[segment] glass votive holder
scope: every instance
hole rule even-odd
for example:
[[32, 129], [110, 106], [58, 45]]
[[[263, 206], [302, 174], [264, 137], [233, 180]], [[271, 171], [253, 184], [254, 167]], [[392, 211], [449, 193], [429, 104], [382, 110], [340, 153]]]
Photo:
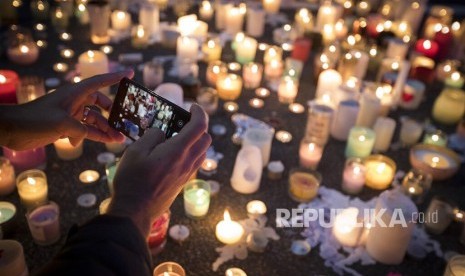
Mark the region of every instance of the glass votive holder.
[[44, 81], [41, 77], [35, 76], [25, 76], [20, 78], [20, 81], [17, 88], [16, 94], [18, 103], [20, 104], [29, 102], [38, 98], [45, 95], [45, 90]]
[[455, 205], [447, 200], [448, 199], [438, 196], [432, 197], [432, 199], [426, 211], [426, 218], [429, 218], [425, 222], [425, 227], [428, 232], [434, 234], [438, 235], [444, 232], [445, 229], [450, 225], [453, 220], [453, 212]]
[[29, 65], [37, 61], [39, 54], [39, 48], [34, 40], [30, 31], [26, 29], [20, 28], [15, 29], [11, 29], [8, 33], [7, 43], [8, 45], [7, 51], [6, 51], [8, 59], [14, 63], [21, 65]]
[[52, 244], [56, 242], [60, 239], [60, 229], [59, 210], [59, 206], [53, 202], [48, 203], [37, 207], [28, 212], [26, 216], [29, 228], [30, 231], [35, 243], [43, 246]]
[[190, 181], [185, 185], [183, 190], [184, 206], [185, 212], [188, 217], [193, 218], [201, 218], [205, 216], [208, 212], [210, 201], [210, 195], [211, 191], [209, 183], [203, 180], [195, 179]]
[[425, 134], [423, 139], [423, 143], [425, 144], [429, 144], [434, 145], [445, 147], [447, 145], [447, 141], [448, 139], [447, 134], [439, 130], [433, 130], [435, 131], [430, 131]]
[[263, 65], [257, 63], [251, 62], [246, 64], [243, 67], [243, 75], [244, 87], [247, 89], [254, 89], [259, 87], [262, 79], [263, 71]]
[[415, 120], [408, 118], [404, 118], [406, 119], [401, 119], [400, 140], [403, 146], [411, 146], [415, 144], [420, 139], [421, 135], [423, 132], [423, 125]]
[[231, 100], [236, 100], [240, 95], [242, 91], [242, 79], [239, 75], [233, 74], [226, 74], [218, 77], [216, 85], [216, 87], [218, 94], [219, 98], [230, 101]]
[[307, 137], [302, 139], [300, 144], [299, 153], [299, 163], [301, 167], [310, 169], [314, 170], [317, 168], [322, 156], [323, 152], [323, 146], [320, 145], [316, 143], [314, 139], [310, 138]]
[[362, 158], [366, 157], [370, 155], [373, 149], [376, 137], [375, 132], [369, 128], [356, 126], [351, 129], [349, 133], [348, 140], [345, 151], [345, 157], [355, 157]]
[[115, 177], [116, 172], [119, 161], [119, 159], [118, 159], [113, 162], [106, 164], [105, 169], [106, 174], [107, 178], [107, 182], [109, 190], [111, 195], [114, 193], [114, 188], [113, 181]]
[[21, 202], [27, 209], [32, 209], [38, 206], [45, 204], [48, 200], [48, 185], [46, 175], [43, 171], [34, 169], [32, 170], [28, 170], [20, 173], [16, 179], [16, 184]]
[[464, 275], [465, 271], [465, 255], [454, 255], [448, 262], [446, 268], [444, 272], [444, 276], [457, 276]]
[[180, 276], [185, 276], [186, 274], [183, 268], [180, 264], [173, 262], [165, 262], [160, 264], [154, 269], [153, 274], [155, 276], [163, 276], [167, 275]]
[[209, 87], [202, 87], [199, 92], [196, 99], [198, 104], [202, 107], [207, 114], [210, 115], [214, 114], [218, 108], [218, 94], [216, 90], [216, 89]]
[[156, 60], [151, 61], [147, 62], [144, 64], [143, 73], [143, 80], [144, 86], [145, 86], [150, 89], [155, 89], [158, 85], [162, 83], [164, 78], [164, 72], [163, 63], [160, 62]]
[[363, 160], [366, 170], [365, 182], [367, 186], [373, 189], [380, 190], [386, 189], [391, 185], [395, 175], [396, 171], [396, 164], [393, 160], [386, 156], [382, 155], [371, 155]]
[[319, 187], [322, 180], [321, 174], [315, 171], [303, 168], [295, 168], [290, 171], [289, 178], [289, 194], [292, 199], [298, 202], [309, 202], [317, 196]]
[[434, 103], [432, 111], [432, 115], [435, 121], [445, 124], [450, 125], [459, 122], [465, 113], [465, 93], [463, 90], [446, 88], [441, 93], [436, 99]]
[[293, 103], [297, 95], [298, 91], [298, 81], [293, 78], [289, 76], [284, 76], [280, 81], [278, 87], [278, 99], [280, 103], [289, 104]]
[[357, 194], [361, 192], [365, 183], [366, 168], [361, 158], [350, 158], [346, 160], [342, 180], [342, 190], [349, 194]]
[[15, 176], [15, 172], [14, 168], [8, 159], [2, 156], [0, 156], [0, 196], [2, 196], [10, 194], [15, 190], [16, 186]]
[[164, 248], [166, 244], [171, 212], [168, 210], [155, 220], [152, 224], [148, 238], [148, 246], [152, 256], [159, 254]]
[[134, 48], [141, 49], [145, 48], [149, 45], [149, 41], [150, 33], [145, 29], [143, 25], [137, 25], [132, 28], [131, 35], [131, 43]]
[[220, 61], [212, 61], [214, 62], [210, 62], [208, 66], [206, 71], [206, 75], [207, 83], [211, 86], [216, 87], [217, 80], [220, 75], [227, 74], [228, 70], [227, 65], [224, 63]]
[[91, 39], [92, 43], [97, 44], [106, 44], [110, 41], [110, 37], [108, 33], [110, 22], [110, 17], [111, 11], [108, 2], [102, 1], [92, 1], [87, 4], [87, 7], [89, 12], [90, 22], [90, 31]]
[[64, 32], [68, 26], [69, 22], [69, 14], [64, 11], [61, 7], [57, 7], [52, 11], [51, 16], [51, 22], [53, 26], [57, 32]]
[[418, 169], [413, 168], [406, 174], [403, 180], [402, 185], [404, 193], [411, 197], [414, 202], [418, 204], [423, 203], [424, 197], [431, 187], [432, 181], [432, 175], [428, 173], [422, 171]]

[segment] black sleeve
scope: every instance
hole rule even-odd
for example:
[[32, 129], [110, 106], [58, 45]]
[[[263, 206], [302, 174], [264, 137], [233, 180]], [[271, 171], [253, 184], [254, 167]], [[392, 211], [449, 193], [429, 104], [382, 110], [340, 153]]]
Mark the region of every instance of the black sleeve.
[[119, 217], [107, 215], [102, 215], [97, 217], [80, 227], [73, 227], [68, 234], [68, 238], [64, 246], [55, 258], [42, 269], [37, 275], [84, 275], [88, 276], [93, 275], [152, 275], [152, 269], [151, 258], [148, 250], [146, 241], [132, 221], [128, 218]]

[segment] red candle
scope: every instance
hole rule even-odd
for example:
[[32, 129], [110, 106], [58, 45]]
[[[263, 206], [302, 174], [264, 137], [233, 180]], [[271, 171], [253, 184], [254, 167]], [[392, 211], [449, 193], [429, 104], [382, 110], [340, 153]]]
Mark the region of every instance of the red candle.
[[435, 59], [439, 51], [439, 46], [437, 42], [426, 39], [420, 39], [416, 42], [415, 49], [416, 51], [421, 54], [432, 59]]
[[148, 239], [148, 245], [152, 255], [156, 255], [162, 251], [166, 243], [166, 237], [168, 229], [170, 218], [170, 211], [167, 211], [153, 222], [150, 233]]
[[425, 83], [430, 83], [434, 80], [435, 74], [434, 67], [435, 69], [435, 61], [430, 58], [422, 56], [418, 56], [413, 60], [412, 64], [412, 68], [410, 72], [410, 76], [411, 78], [419, 80]]
[[306, 62], [310, 54], [311, 47], [312, 45], [312, 41], [308, 39], [304, 38], [299, 38], [294, 41], [294, 43], [293, 50], [291, 54], [291, 57], [298, 60], [305, 62]]
[[449, 28], [447, 27], [443, 27], [441, 31], [435, 33], [434, 40], [439, 46], [439, 52], [437, 56], [438, 59], [443, 59], [447, 57], [449, 53], [450, 49], [452, 49], [453, 43], [453, 35]]
[[[380, 34], [380, 32], [384, 31], [384, 24], [383, 26], [384, 21], [385, 21], [381, 15], [377, 14], [372, 14], [368, 16], [367, 25], [367, 32], [370, 37], [375, 38]], [[382, 26], [382, 28], [379, 27]]]
[[19, 81], [19, 77], [18, 76], [14, 71], [8, 70], [0, 70], [0, 104], [15, 104], [17, 103], [16, 96], [16, 88]]

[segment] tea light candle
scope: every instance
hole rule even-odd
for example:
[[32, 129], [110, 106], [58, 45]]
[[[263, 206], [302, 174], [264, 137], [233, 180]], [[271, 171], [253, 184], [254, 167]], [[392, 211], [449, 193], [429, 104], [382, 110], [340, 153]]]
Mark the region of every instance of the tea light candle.
[[454, 88], [460, 89], [463, 87], [465, 80], [461, 73], [457, 71], [456, 71], [452, 73], [451, 74], [448, 78], [445, 79], [445, 85], [449, 87]]
[[265, 215], [267, 211], [267, 208], [264, 202], [259, 200], [255, 200], [248, 202], [246, 206], [247, 212], [250, 217], [255, 217], [263, 215]]
[[111, 197], [105, 199], [100, 203], [99, 208], [99, 214], [102, 215], [107, 213], [109, 205], [110, 205], [111, 201]]
[[317, 196], [319, 187], [321, 182], [321, 176], [318, 172], [314, 171], [309, 171], [302, 169], [294, 169], [290, 171], [289, 182], [289, 194], [292, 199], [298, 202], [308, 202]]
[[337, 241], [343, 246], [354, 247], [360, 244], [364, 230], [363, 223], [359, 222], [358, 218], [359, 210], [354, 207], [350, 207], [345, 209], [340, 213], [336, 216], [332, 232]]
[[302, 105], [298, 103], [293, 103], [289, 105], [289, 109], [292, 113], [299, 114], [303, 113], [305, 111], [305, 107]]
[[376, 136], [375, 132], [369, 128], [361, 127], [353, 127], [350, 131], [345, 151], [345, 157], [357, 157], [362, 158], [368, 156], [371, 152], [373, 148]]
[[212, 18], [214, 10], [210, 2], [205, 0], [203, 1], [202, 1], [199, 7], [199, 14], [200, 18], [206, 21], [208, 21]]
[[143, 25], [138, 25], [133, 28], [132, 38], [131, 39], [131, 43], [134, 48], [145, 48], [147, 47], [149, 43], [149, 39], [150, 35]]
[[221, 58], [222, 48], [220, 43], [218, 39], [210, 39], [202, 45], [202, 51], [204, 55], [204, 61], [208, 62], [218, 60], [222, 59]]
[[165, 262], [163, 263], [162, 263], [156, 267], [155, 268], [153, 272], [153, 276], [186, 276], [186, 274], [182, 266], [177, 263], [173, 262]]
[[56, 7], [55, 11], [51, 14], [51, 22], [54, 27], [58, 32], [66, 30], [67, 26], [68, 28], [69, 21], [69, 17], [68, 13], [67, 13], [60, 8], [62, 7]]
[[117, 31], [127, 31], [131, 25], [131, 18], [130, 14], [124, 11], [120, 10], [116, 10], [112, 12], [111, 17], [112, 28]]
[[4, 196], [9, 194], [13, 192], [16, 187], [16, 185], [15, 178], [16, 180], [14, 168], [8, 159], [4, 157], [0, 157], [0, 195]]
[[198, 51], [199, 45], [198, 47], [198, 42], [195, 38], [191, 38], [186, 36], [179, 36], [177, 40], [177, 47], [176, 56], [178, 60], [187, 59], [196, 60], [197, 58]]
[[260, 87], [262, 88], [257, 88], [255, 91], [255, 95], [262, 98], [266, 98], [270, 95], [270, 91], [266, 88]]
[[22, 43], [20, 44], [16, 47], [11, 47], [7, 49], [7, 55], [10, 60], [15, 63], [21, 65], [29, 65], [33, 63], [38, 59], [39, 55], [39, 49], [36, 43], [31, 42], [29, 43]]
[[292, 78], [288, 76], [286, 76], [282, 78], [280, 83], [278, 87], [278, 96], [279, 102], [288, 104], [294, 102], [296, 95], [297, 97], [298, 87], [298, 83]]
[[426, 39], [420, 39], [416, 42], [415, 49], [416, 51], [421, 54], [425, 56], [433, 59], [437, 56], [439, 49], [438, 43], [434, 41]]
[[60, 34], [59, 39], [63, 41], [68, 41], [72, 40], [72, 35], [69, 33], [64, 32]]
[[203, 173], [207, 173], [207, 174], [215, 172], [218, 166], [218, 164], [216, 160], [208, 158], [206, 158], [202, 164], [200, 168], [200, 169]]
[[462, 255], [458, 254], [449, 259], [449, 260], [443, 275], [446, 276], [451, 276], [460, 275], [464, 273], [465, 273], [465, 255]]
[[40, 205], [47, 202], [48, 187], [47, 182], [46, 176], [44, 172], [39, 170], [27, 170], [17, 176], [16, 183], [17, 187], [20, 198], [22, 203], [26, 208], [30, 209]]
[[237, 43], [236, 55], [236, 59], [239, 63], [244, 64], [254, 61], [256, 53], [257, 46], [257, 42], [258, 41], [253, 38], [249, 37], [245, 37], [243, 40]]
[[275, 136], [276, 140], [277, 140], [282, 143], [288, 143], [292, 141], [292, 134], [287, 131], [281, 130], [277, 132], [276, 132]]
[[317, 168], [322, 156], [323, 152], [323, 148], [319, 145], [313, 142], [309, 139], [303, 139], [300, 144], [299, 154], [300, 166], [303, 167], [312, 169], [316, 169]]
[[396, 126], [396, 123], [394, 119], [385, 117], [379, 117], [376, 121], [373, 128], [376, 137], [373, 149], [376, 152], [384, 152], [389, 149]]
[[113, 51], [113, 47], [109, 45], [103, 45], [105, 46], [101, 46], [100, 49], [103, 53], [107, 54], [107, 55], [112, 53]]
[[17, 101], [16, 96], [16, 88], [19, 83], [19, 78], [15, 71], [8, 70], [0, 70], [0, 103], [7, 104], [16, 104]]
[[342, 190], [349, 194], [357, 194], [361, 192], [365, 183], [365, 179], [366, 169], [361, 159], [359, 158], [350, 158], [346, 160], [344, 169], [343, 173], [342, 186]]
[[88, 50], [90, 51], [85, 52], [79, 56], [78, 60], [78, 64], [81, 78], [85, 79], [96, 75], [108, 73], [109, 72], [108, 61], [107, 55], [100, 51], [94, 51]]
[[226, 64], [220, 61], [213, 61], [215, 62], [210, 62], [206, 71], [206, 78], [209, 85], [216, 87], [217, 85], [218, 76], [227, 74], [228, 70]]
[[281, 0], [264, 0], [262, 1], [263, 9], [269, 14], [274, 14], [278, 13], [280, 8], [281, 2]]
[[364, 164], [366, 168], [366, 177], [365, 181], [367, 186], [374, 189], [381, 190], [388, 188], [391, 184], [394, 178], [396, 170], [396, 166], [395, 162], [391, 159], [385, 156], [381, 155], [372, 155], [364, 160]]
[[465, 93], [463, 90], [447, 88], [446, 87], [436, 99], [433, 106], [432, 113], [434, 120], [444, 124], [451, 125], [459, 122], [465, 113]]
[[441, 146], [445, 147], [447, 144], [447, 136], [444, 132], [437, 130], [439, 131], [436, 131], [428, 133], [425, 134], [423, 141], [424, 144], [429, 144], [434, 145]]
[[74, 55], [74, 51], [70, 49], [64, 49], [60, 51], [60, 56], [67, 59], [72, 58]]
[[421, 144], [416, 144], [410, 151], [410, 162], [413, 167], [421, 170], [428, 173], [432, 174], [434, 180], [444, 180], [454, 175], [457, 171], [459, 167], [460, 161], [459, 156], [453, 151], [441, 146]]
[[249, 100], [249, 105], [254, 108], [258, 109], [263, 108], [264, 104], [264, 101], [261, 99], [257, 98], [253, 98]]
[[234, 113], [238, 111], [239, 107], [237, 103], [229, 101], [230, 102], [225, 102], [223, 107], [224, 107], [225, 110], [229, 113]]
[[235, 221], [231, 220], [231, 218], [228, 210], [225, 210], [224, 215], [224, 220], [220, 221], [216, 226], [215, 234], [218, 240], [225, 244], [235, 244], [241, 240], [244, 233], [244, 229], [241, 224]]
[[218, 77], [217, 83], [217, 87], [218, 95], [221, 99], [226, 100], [234, 100], [238, 98], [240, 96], [242, 88], [242, 78], [239, 76], [235, 74], [226, 74]]
[[243, 69], [243, 73], [244, 87], [247, 89], [253, 89], [258, 88], [260, 84], [262, 79], [263, 71], [263, 66], [260, 64], [255, 63], [251, 62], [244, 65]]
[[283, 72], [283, 62], [279, 60], [273, 60], [269, 63], [265, 64], [265, 70], [264, 68], [265, 78], [268, 80], [273, 80], [277, 79], [281, 77]]
[[79, 174], [79, 179], [82, 183], [87, 184], [95, 183], [99, 178], [100, 176], [98, 172], [94, 170], [85, 170]]
[[225, 276], [247, 276], [247, 274], [242, 269], [238, 268], [228, 268], [225, 273]]
[[68, 69], [68, 65], [65, 63], [60, 63], [62, 62], [58, 63], [57, 63], [53, 65], [53, 70], [56, 72], [66, 72]]
[[60, 239], [59, 209], [58, 205], [52, 202], [52, 203], [46, 205], [40, 206], [30, 212], [26, 216], [30, 231], [35, 242], [36, 243], [43, 246], [52, 244], [56, 242]]
[[340, 73], [335, 70], [331, 69], [329, 69], [324, 71], [319, 75], [316, 90], [316, 96], [314, 96], [318, 99], [321, 98], [324, 94], [329, 93], [331, 93], [337, 89], [342, 83], [342, 77]]
[[190, 235], [190, 231], [188, 227], [184, 225], [176, 224], [178, 225], [173, 225], [169, 230], [169, 236], [174, 240], [179, 243], [181, 243], [185, 241], [189, 236]]
[[60, 159], [65, 160], [73, 160], [78, 158], [82, 155], [83, 151], [83, 145], [82, 141], [78, 146], [73, 146], [70, 141], [69, 138], [62, 138], [54, 142], [54, 146], [57, 154]]
[[188, 182], [184, 187], [184, 191], [183, 195], [184, 199], [184, 206], [185, 212], [188, 217], [195, 218], [200, 218], [204, 217], [207, 213], [209, 208], [210, 200], [210, 187], [208, 182], [199, 179], [195, 179]]

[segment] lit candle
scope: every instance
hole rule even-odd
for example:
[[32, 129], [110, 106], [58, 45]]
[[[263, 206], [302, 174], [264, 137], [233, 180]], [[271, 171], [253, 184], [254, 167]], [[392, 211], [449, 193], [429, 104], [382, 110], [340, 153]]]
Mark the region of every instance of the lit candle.
[[433, 59], [426, 57], [422, 56], [418, 56], [413, 59], [411, 68], [410, 78], [413, 78], [422, 81], [427, 84], [432, 82], [434, 79], [435, 75], [434, 67], [435, 69], [435, 63]]
[[381, 190], [388, 188], [391, 184], [394, 178], [395, 173], [396, 169], [396, 165], [394, 161], [386, 156], [380, 155], [372, 155], [364, 160], [364, 164], [366, 168], [366, 177], [365, 181], [367, 186], [374, 189]]
[[[17, 230], [15, 223], [15, 216], [17, 211], [16, 207], [12, 203], [5, 201], [0, 201], [0, 229], [2, 232], [2, 239], [8, 238], [11, 234], [15, 233]], [[4, 263], [0, 266], [0, 273], [2, 273], [2, 266]], [[1, 247], [3, 251], [3, 249], [0, 244], [0, 249]], [[10, 275], [8, 274], [3, 274], [6, 275]], [[4, 255], [1, 256], [4, 257]]]
[[345, 157], [357, 157], [362, 158], [368, 156], [371, 152], [373, 148], [376, 136], [375, 132], [369, 128], [361, 127], [353, 127], [350, 131], [345, 151]]
[[44, 169], [46, 166], [46, 154], [45, 147], [41, 147], [33, 149], [21, 151], [16, 151], [3, 147], [3, 153], [6, 158], [10, 160], [11, 163], [14, 167], [17, 172], [30, 169], [37, 168]]
[[143, 25], [138, 25], [133, 27], [131, 43], [134, 48], [145, 48], [148, 46], [150, 33], [147, 31]]
[[270, 95], [270, 91], [266, 88], [260, 87], [262, 88], [257, 88], [255, 91], [255, 95], [262, 98], [266, 98]]
[[216, 87], [218, 78], [221, 75], [226, 75], [228, 71], [226, 64], [220, 61], [212, 61], [214, 62], [210, 62], [206, 71], [206, 78], [209, 85]]
[[264, 63], [266, 63], [270, 62], [275, 59], [280, 60], [282, 60], [282, 48], [275, 46], [270, 46], [272, 47], [267, 47], [267, 48], [264, 53], [264, 58], [263, 56]]
[[288, 76], [286, 76], [282, 78], [280, 83], [278, 87], [278, 96], [279, 102], [288, 104], [294, 102], [296, 95], [297, 97], [298, 87], [298, 83], [292, 78]]
[[313, 17], [311, 13], [307, 8], [300, 8], [296, 13], [294, 17], [295, 22], [300, 34], [304, 35], [303, 34], [311, 32], [313, 29]]
[[229, 113], [233, 113], [237, 112], [239, 108], [238, 104], [234, 102], [228, 101], [229, 102], [225, 102], [223, 107], [224, 107], [225, 110]]
[[416, 51], [421, 54], [425, 56], [433, 59], [436, 58], [437, 54], [438, 54], [439, 48], [438, 44], [434, 41], [426, 39], [420, 39], [416, 42], [415, 49]]
[[225, 276], [247, 276], [247, 275], [242, 269], [238, 268], [228, 268], [225, 273]]
[[218, 95], [221, 99], [226, 100], [234, 100], [238, 98], [240, 96], [242, 88], [242, 78], [239, 76], [235, 74], [226, 74], [218, 77], [217, 84], [216, 82], [217, 87]]
[[180, 36], [177, 40], [176, 55], [177, 59], [181, 60], [184, 59], [188, 59], [195, 60], [197, 59], [198, 51], [198, 41], [194, 38], [192, 38], [184, 36]]
[[182, 266], [177, 263], [173, 262], [165, 262], [160, 264], [156, 267], [155, 268], [153, 272], [153, 276], [186, 276], [186, 274]]
[[395, 119], [384, 117], [379, 117], [376, 121], [373, 128], [376, 137], [375, 142], [373, 149], [376, 152], [384, 152], [388, 150], [390, 146], [394, 133], [396, 125]]
[[183, 195], [184, 201], [184, 209], [187, 216], [193, 218], [200, 218], [204, 217], [207, 213], [209, 208], [210, 200], [210, 186], [208, 182], [199, 179], [195, 179], [188, 182], [184, 187], [184, 191]]
[[212, 18], [213, 14], [214, 11], [210, 2], [205, 0], [203, 1], [202, 1], [199, 7], [199, 12], [200, 18], [206, 21], [208, 21]]
[[276, 140], [282, 143], [288, 143], [292, 141], [292, 134], [289, 132], [284, 130], [280, 130], [276, 132], [275, 136]]
[[465, 113], [465, 93], [463, 90], [447, 88], [446, 87], [436, 99], [434, 103], [432, 111], [432, 115], [435, 121], [445, 124], [450, 125], [455, 124], [460, 121], [463, 117]]
[[259, 200], [255, 200], [248, 202], [246, 206], [247, 212], [251, 217], [255, 217], [263, 215], [265, 215], [267, 211], [267, 208], [264, 202]]
[[253, 98], [249, 100], [249, 105], [254, 108], [257, 108], [258, 109], [263, 107], [264, 105], [264, 101], [261, 99], [257, 98]]
[[[88, 50], [90, 51], [85, 52], [79, 56], [78, 60], [78, 64], [81, 78], [85, 79], [96, 75], [108, 73], [109, 72], [108, 59], [104, 53], [100, 51], [94, 51]], [[109, 92], [109, 89], [106, 89], [105, 92]]]
[[350, 207], [345, 209], [340, 213], [336, 216], [333, 227], [332, 232], [337, 241], [343, 246], [353, 247], [357, 246], [361, 244], [364, 231], [363, 223], [358, 219], [359, 211], [356, 207]]
[[39, 55], [39, 50], [37, 44], [33, 42], [28, 42], [30, 43], [20, 43], [18, 46], [14, 47], [9, 47], [7, 50], [7, 55], [10, 60], [15, 63], [21, 65], [29, 65], [33, 63], [38, 59]]
[[289, 109], [292, 113], [299, 114], [303, 113], [305, 111], [305, 107], [302, 105], [298, 103], [293, 103], [289, 105]]
[[16, 183], [17, 187], [20, 198], [22, 203], [26, 208], [30, 209], [45, 203], [47, 202], [48, 187], [47, 182], [46, 176], [44, 172], [39, 170], [27, 170], [17, 176]]
[[338, 12], [336, 7], [332, 5], [331, 1], [324, 1], [324, 3], [319, 7], [316, 20], [316, 27], [319, 31], [323, 30], [324, 25], [329, 25], [333, 26], [336, 22], [338, 18]]
[[108, 32], [109, 27], [110, 23], [111, 12], [110, 5], [104, 2], [96, 2], [92, 1], [85, 6], [88, 8], [90, 23], [90, 36], [92, 43], [97, 44], [104, 44], [109, 43], [110, 39]]
[[204, 173], [210, 174], [216, 171], [218, 164], [216, 160], [208, 158], [206, 158], [202, 164], [200, 168], [200, 170]]
[[412, 119], [406, 118], [402, 120], [401, 121], [401, 126], [399, 138], [403, 145], [406, 146], [410, 146], [415, 144], [420, 138], [423, 131], [423, 125]]
[[236, 59], [239, 63], [243, 64], [254, 61], [256, 53], [257, 45], [257, 41], [253, 38], [249, 37], [245, 37], [243, 40], [237, 43], [236, 55]]
[[262, 157], [260, 149], [256, 146], [252, 145], [243, 145], [241, 149], [238, 153], [236, 159], [231, 179], [231, 185], [234, 190], [240, 193], [244, 194], [248, 194], [256, 192], [259, 188], [262, 174], [263, 164]]
[[226, 26], [226, 33], [231, 34], [229, 35], [234, 35], [242, 30], [243, 23], [244, 19], [244, 15], [241, 11], [239, 7], [231, 7], [227, 12], [225, 20]]
[[449, 77], [445, 79], [445, 85], [449, 87], [454, 88], [460, 89], [463, 87], [465, 80], [461, 73], [457, 71], [456, 71], [452, 73], [451, 73]]
[[417, 169], [413, 168], [406, 174], [402, 182], [402, 188], [405, 194], [412, 198], [415, 203], [419, 204], [423, 202], [424, 197], [431, 187], [432, 181], [432, 175]]
[[202, 44], [202, 52], [204, 55], [204, 61], [208, 62], [218, 60], [222, 59], [221, 58], [222, 48], [220, 43], [218, 39], [209, 39], [209, 40]]
[[248, 8], [247, 13], [246, 30], [247, 34], [253, 37], [260, 37], [264, 34], [266, 14], [265, 10], [257, 8]]
[[9, 194], [13, 192], [16, 187], [16, 185], [15, 178], [16, 180], [14, 168], [8, 159], [4, 157], [0, 157], [0, 195], [4, 196]]
[[323, 148], [319, 145], [313, 142], [309, 139], [303, 139], [300, 144], [299, 154], [300, 166], [303, 167], [312, 169], [316, 169], [317, 168], [322, 156], [323, 152]]
[[269, 14], [273, 14], [278, 13], [280, 8], [281, 2], [281, 0], [264, 0], [262, 1], [263, 9]]
[[306, 38], [298, 38], [294, 41], [293, 46], [293, 48], [291, 53], [291, 57], [294, 59], [299, 60], [303, 62], [306, 62], [310, 54], [311, 51], [312, 41]]
[[0, 70], [0, 103], [5, 104], [16, 104], [17, 101], [16, 96], [16, 88], [19, 83], [19, 78], [15, 71], [8, 70]]
[[57, 31], [60, 32], [66, 30], [67, 26], [68, 28], [69, 18], [68, 13], [64, 12], [60, 7], [56, 7], [55, 11], [51, 14], [51, 20], [52, 24]]
[[167, 239], [167, 235], [170, 219], [171, 213], [168, 209], [167, 211], [153, 221], [148, 238], [147, 239], [147, 244], [149, 248], [151, 255], [155, 256], [161, 252], [165, 247]]
[[59, 158], [63, 160], [73, 160], [78, 158], [82, 155], [83, 151], [83, 145], [82, 141], [78, 146], [73, 146], [70, 141], [69, 138], [62, 138], [54, 142], [54, 146], [56, 151]]
[[56, 72], [66, 72], [68, 69], [68, 65], [65, 63], [60, 62], [53, 65], [53, 70]]
[[326, 105], [311, 101], [309, 105], [309, 109], [306, 127], [305, 133], [305, 137], [308, 138], [314, 139], [315, 143], [321, 145], [325, 145], [329, 138], [332, 118], [333, 116], [334, 110], [330, 107]]
[[258, 88], [260, 84], [262, 79], [263, 71], [263, 66], [260, 64], [255, 63], [251, 62], [244, 65], [243, 69], [243, 73], [244, 87], [248, 89], [253, 89]]
[[350, 129], [355, 125], [359, 111], [359, 105], [357, 101], [353, 100], [347, 100], [345, 101], [341, 101], [335, 113], [334, 119], [333, 119], [330, 132], [332, 137], [338, 140], [346, 141], [349, 135]]
[[244, 233], [244, 229], [241, 224], [235, 221], [231, 220], [231, 218], [228, 210], [225, 210], [224, 215], [224, 220], [220, 221], [216, 226], [216, 230], [215, 233], [218, 240], [226, 244], [234, 244], [238, 242], [242, 239]]
[[342, 188], [346, 193], [351, 194], [358, 194], [362, 190], [365, 183], [365, 179], [366, 169], [361, 159], [359, 158], [350, 158], [346, 160], [344, 169], [343, 174], [342, 184]]
[[82, 183], [87, 184], [95, 183], [99, 178], [100, 176], [98, 172], [94, 170], [85, 170], [79, 174], [79, 179]]
[[30, 231], [35, 242], [40, 245], [49, 245], [57, 242], [60, 238], [59, 208], [58, 205], [52, 202], [46, 205], [40, 206], [30, 212], [26, 216]]
[[356, 124], [358, 126], [368, 127], [372, 127], [378, 117], [380, 113], [381, 107], [381, 101], [376, 96], [369, 93], [365, 93], [361, 96], [360, 103], [360, 109], [357, 117]]
[[423, 141], [424, 144], [429, 144], [434, 145], [441, 146], [445, 147], [447, 144], [447, 135], [443, 132], [438, 130], [436, 131], [430, 132], [425, 134]]
[[188, 14], [190, 15], [185, 15], [178, 18], [177, 22], [179, 33], [180, 31], [181, 36], [192, 36], [194, 33], [195, 29], [197, 25], [197, 16], [194, 14]]
[[265, 64], [264, 72], [265, 74], [265, 78], [268, 80], [275, 80], [281, 77], [283, 72], [283, 62], [279, 60], [274, 59], [269, 63]]
[[318, 172], [314, 171], [309, 171], [302, 169], [294, 169], [290, 171], [289, 182], [289, 194], [291, 198], [298, 202], [308, 202], [317, 196], [319, 187], [322, 180], [321, 176]]
[[112, 12], [111, 17], [112, 28], [117, 31], [127, 31], [131, 25], [131, 18], [130, 14], [124, 11], [120, 10], [116, 10]]
[[143, 25], [149, 37], [153, 35], [154, 36], [156, 36], [160, 31], [160, 15], [159, 6], [156, 5], [151, 3], [144, 3], [146, 4], [142, 4], [140, 9], [139, 16], [139, 24]]

